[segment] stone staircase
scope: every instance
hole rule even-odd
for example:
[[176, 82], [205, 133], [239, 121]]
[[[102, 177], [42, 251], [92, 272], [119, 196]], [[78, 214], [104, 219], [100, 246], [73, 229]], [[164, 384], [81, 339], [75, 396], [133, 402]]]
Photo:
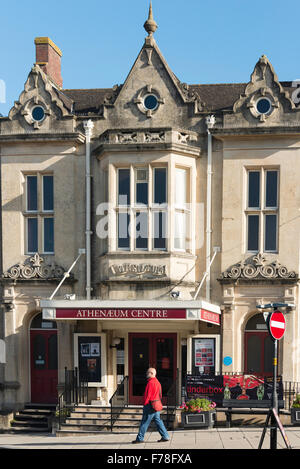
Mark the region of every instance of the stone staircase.
[[45, 433], [51, 431], [50, 424], [51, 418], [55, 413], [56, 406], [54, 405], [31, 404], [27, 404], [23, 410], [15, 412], [13, 420], [10, 423], [10, 428], [0, 430], [1, 433], [14, 433], [12, 434], [21, 433]]
[[[111, 432], [111, 410], [110, 406], [78, 405], [75, 409], [61, 426], [61, 429], [56, 431], [56, 436], [68, 436], [93, 435], [105, 432]], [[114, 408], [113, 413], [113, 418], [114, 422], [113, 427], [113, 433], [137, 433], [142, 416], [143, 410], [142, 406], [129, 406], [127, 407]], [[161, 417], [166, 425], [167, 416], [167, 412], [165, 408], [161, 413]], [[172, 426], [175, 417], [172, 414], [169, 419], [169, 427]], [[153, 421], [149, 428], [150, 431], [157, 428], [156, 427]]]

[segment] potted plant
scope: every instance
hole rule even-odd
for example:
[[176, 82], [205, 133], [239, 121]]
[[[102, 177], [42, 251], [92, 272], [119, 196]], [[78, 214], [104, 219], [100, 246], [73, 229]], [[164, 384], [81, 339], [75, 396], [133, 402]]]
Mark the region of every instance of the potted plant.
[[215, 406], [216, 408], [216, 403], [204, 398], [195, 398], [197, 399], [192, 399], [182, 404], [181, 408], [183, 412], [182, 413], [182, 420], [184, 428], [189, 427], [201, 427], [212, 428], [216, 419], [216, 413]]
[[300, 423], [300, 394], [297, 394], [292, 404], [291, 409], [291, 423], [295, 425], [299, 425]]

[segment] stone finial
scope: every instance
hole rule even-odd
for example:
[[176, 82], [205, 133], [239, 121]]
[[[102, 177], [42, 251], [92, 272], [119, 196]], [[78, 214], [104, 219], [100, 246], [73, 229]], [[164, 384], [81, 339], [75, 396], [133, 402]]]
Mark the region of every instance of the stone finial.
[[158, 26], [154, 19], [153, 20], [152, 2], [151, 0], [150, 1], [149, 13], [147, 21], [144, 23], [144, 27], [149, 36], [152, 36], [153, 34], [156, 30]]

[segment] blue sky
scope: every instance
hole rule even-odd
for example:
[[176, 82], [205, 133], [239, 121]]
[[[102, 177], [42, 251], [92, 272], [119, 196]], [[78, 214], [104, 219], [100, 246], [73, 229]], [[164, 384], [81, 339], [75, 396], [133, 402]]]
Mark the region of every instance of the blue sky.
[[[0, 38], [1, 44], [0, 79], [6, 84], [6, 103], [0, 102], [0, 113], [6, 114], [23, 89], [28, 73], [35, 60], [34, 38], [38, 36], [49, 36], [63, 52], [62, 63], [63, 88], [103, 88], [123, 83], [143, 43], [146, 34], [143, 25], [148, 13], [149, 0], [51, 0], [51, 2], [10, 0], [2, 3], [0, 12], [1, 16]], [[159, 47], [171, 68], [181, 81], [189, 83], [217, 83], [248, 82], [255, 63], [265, 53], [273, 65], [280, 80], [300, 79], [300, 50], [298, 21], [300, 13], [300, 1], [292, 0], [286, 3], [275, 0], [229, 0], [225, 1], [181, 0], [153, 0], [154, 17], [159, 27], [155, 35]]]

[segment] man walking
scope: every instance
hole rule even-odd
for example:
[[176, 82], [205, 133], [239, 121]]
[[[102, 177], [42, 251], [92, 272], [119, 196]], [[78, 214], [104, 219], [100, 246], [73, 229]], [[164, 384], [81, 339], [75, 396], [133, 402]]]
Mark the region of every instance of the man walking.
[[160, 417], [160, 412], [153, 409], [151, 402], [152, 401], [160, 400], [162, 395], [161, 386], [160, 382], [156, 379], [156, 370], [153, 368], [149, 368], [147, 371], [147, 377], [148, 381], [145, 389], [144, 398], [143, 416], [140, 425], [138, 434], [136, 440], [132, 441], [133, 444], [140, 443], [144, 442], [144, 437], [147, 430], [153, 418], [156, 425], [157, 429], [161, 436], [161, 439], [157, 442], [164, 442], [169, 441], [169, 435], [167, 431], [163, 422]]

